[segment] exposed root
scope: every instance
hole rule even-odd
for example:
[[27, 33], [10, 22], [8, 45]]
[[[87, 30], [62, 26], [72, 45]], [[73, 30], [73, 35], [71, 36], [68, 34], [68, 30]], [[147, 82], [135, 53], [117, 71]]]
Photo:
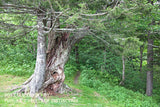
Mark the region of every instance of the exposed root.
[[44, 83], [41, 89], [39, 90], [42, 91], [48, 86], [48, 85], [53, 84], [56, 80], [52, 77], [50, 77], [50, 79]]
[[24, 93], [25, 89], [24, 87], [15, 92], [16, 93]]
[[19, 86], [15, 87], [9, 90], [12, 91], [13, 91], [17, 89], [22, 88], [22, 86]]
[[[48, 93], [49, 95], [56, 95], [57, 93], [63, 94], [63, 93], [68, 93], [68, 92], [71, 92], [72, 90], [71, 88], [69, 88], [70, 87], [63, 83], [65, 78], [64, 72], [62, 71], [62, 69], [57, 70], [57, 72], [54, 73], [52, 75], [51, 74], [49, 76], [46, 76], [50, 78], [43, 83], [42, 87], [40, 89], [38, 92]], [[34, 76], [33, 74], [29, 79], [24, 82], [23, 85], [19, 86], [12, 89], [11, 89], [11, 91], [17, 90], [17, 91], [14, 92], [16, 94], [16, 93], [30, 93], [31, 97], [34, 97], [36, 93], [30, 93], [31, 92], [31, 82]], [[41, 100], [43, 100], [39, 97]], [[18, 91], [17, 89], [19, 89]]]
[[58, 93], [62, 94], [65, 93], [71, 92], [72, 90], [69, 86], [63, 83], [61, 88], [59, 89]]
[[63, 83], [59, 89], [58, 87], [58, 91], [55, 92], [53, 89], [53, 85], [52, 87], [53, 84], [50, 84], [45, 90], [45, 92], [49, 94], [50, 96], [54, 96], [54, 95], [68, 93], [72, 91], [72, 90], [69, 86]]
[[24, 82], [23, 85], [25, 85], [29, 83], [32, 79], [34, 75], [35, 74], [32, 74], [29, 79]]
[[25, 89], [24, 87], [28, 86], [28, 85], [32, 79], [34, 75], [35, 74], [32, 74], [29, 79], [28, 79], [20, 86], [15, 87], [9, 91], [13, 91], [18, 89], [20, 88], [22, 88], [16, 92], [22, 92], [20, 90]]

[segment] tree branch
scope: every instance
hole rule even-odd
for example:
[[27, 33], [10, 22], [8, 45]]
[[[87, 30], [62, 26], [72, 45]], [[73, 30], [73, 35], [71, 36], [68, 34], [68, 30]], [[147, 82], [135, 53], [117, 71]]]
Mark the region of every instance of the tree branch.
[[16, 5], [12, 4], [5, 4], [1, 5], [1, 8], [8, 8], [6, 9], [13, 8], [21, 8], [26, 9], [37, 10], [39, 8], [33, 7], [29, 7], [21, 5], [21, 6]]
[[81, 14], [79, 15], [86, 16], [92, 17], [95, 16], [100, 16], [108, 14], [108, 12], [104, 12], [106, 13], [102, 13], [92, 14]]
[[0, 13], [4, 13], [17, 14], [26, 14], [27, 13], [32, 14], [36, 14], [35, 11], [22, 11], [18, 12], [12, 11], [2, 11], [4, 12], [0, 12]]
[[0, 24], [4, 26], [11, 27], [9, 28], [13, 27], [16, 28], [14, 27], [19, 28], [34, 28], [31, 26], [19, 25], [17, 25], [9, 23], [5, 23], [4, 21], [0, 21]]
[[[55, 28], [57, 19], [64, 13], [62, 12], [60, 13], [59, 14], [59, 15], [55, 17], [55, 18], [51, 27], [49, 30], [49, 31], [44, 32], [47, 34], [49, 33]], [[64, 10], [67, 11], [69, 9]]]
[[83, 28], [82, 28], [75, 33], [74, 35], [69, 38], [70, 45], [73, 46], [77, 41], [81, 39], [85, 36], [86, 36], [89, 30], [89, 28], [87, 27]]
[[90, 30], [89, 33], [101, 41], [106, 45], [108, 46], [110, 44], [102, 38], [98, 36], [95, 36], [97, 35], [92, 32]]

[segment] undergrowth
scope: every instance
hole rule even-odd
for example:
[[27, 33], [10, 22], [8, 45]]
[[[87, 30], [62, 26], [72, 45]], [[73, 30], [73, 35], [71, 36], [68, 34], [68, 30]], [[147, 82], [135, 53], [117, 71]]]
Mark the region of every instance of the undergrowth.
[[108, 99], [116, 102], [116, 104], [121, 104], [125, 107], [159, 107], [160, 105], [160, 103], [155, 100], [154, 98], [150, 97], [144, 95], [139, 92], [135, 92], [131, 90], [129, 90], [123, 87], [111, 84], [109, 82], [108, 83], [106, 78], [106, 81], [102, 81], [100, 74], [99, 76], [95, 75], [97, 74], [97, 71], [88, 69], [89, 70], [85, 69], [87, 70], [83, 70], [81, 73], [80, 83], [83, 85], [87, 86], [94, 89], [102, 95], [103, 95]]

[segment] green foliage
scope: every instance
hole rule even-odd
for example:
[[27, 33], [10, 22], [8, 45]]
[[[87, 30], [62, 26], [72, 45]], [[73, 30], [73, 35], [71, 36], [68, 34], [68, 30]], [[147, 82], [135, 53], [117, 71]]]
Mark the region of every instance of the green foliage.
[[108, 82], [110, 82], [112, 84], [118, 84], [119, 80], [120, 82], [119, 78], [118, 78], [115, 76], [106, 72], [98, 71], [97, 71], [93, 69], [89, 69], [85, 67], [84, 67], [80, 69], [84, 69], [83, 70], [81, 73], [81, 79], [80, 83], [89, 87], [96, 89], [98, 89], [99, 86], [100, 88], [101, 83]]
[[134, 92], [126, 89], [122, 87], [114, 86], [109, 85], [111, 84], [106, 83], [102, 83], [102, 85], [103, 86], [99, 87], [98, 92], [99, 92], [104, 95], [108, 98], [112, 100], [116, 100], [118, 104], [121, 103], [125, 105], [123, 106], [130, 107], [135, 107], [133, 106], [139, 107], [143, 106], [145, 107], [149, 107], [151, 106], [156, 107], [160, 106], [151, 98], [149, 98], [143, 95], [138, 92]]
[[20, 45], [20, 44], [15, 46], [3, 44], [1, 42], [0, 48], [1, 52], [0, 53], [0, 58], [1, 62], [0, 67], [0, 74], [6, 74], [4, 73], [11, 74], [12, 74], [20, 76], [27, 75], [31, 75], [33, 72], [34, 71], [35, 59], [33, 54], [29, 53], [27, 49], [25, 48], [27, 47], [22, 47], [25, 45]]
[[[122, 87], [116, 86], [111, 85], [107, 79], [104, 81], [101, 80], [103, 79], [99, 77], [103, 76], [99, 74], [101, 73], [94, 70], [88, 70], [90, 69], [82, 71], [81, 76], [80, 82], [81, 84], [92, 88], [99, 92], [99, 93], [103, 95], [108, 99], [115, 101], [116, 104], [120, 104], [127, 107], [135, 107], [133, 106], [139, 107], [143, 106], [147, 107], [154, 106], [152, 107], [157, 107], [160, 105], [156, 104], [156, 101], [151, 98], [147, 97], [142, 94], [141, 94], [138, 92], [134, 92], [130, 90], [126, 89]], [[137, 77], [135, 76], [136, 78], [133, 79], [137, 79]], [[136, 86], [138, 87], [140, 85]], [[138, 79], [137, 82], [138, 83]], [[133, 84], [132, 85], [133, 87]]]
[[98, 72], [95, 70], [91, 70], [87, 69], [89, 70], [85, 69], [87, 70], [83, 70], [81, 74], [81, 79], [80, 83], [89, 87], [97, 89], [99, 86], [100, 84], [101, 86], [100, 82], [101, 84], [100, 80], [96, 80], [101, 76], [100, 72]]
[[146, 74], [145, 76], [146, 72], [139, 73], [141, 72], [137, 71], [129, 71], [127, 72], [126, 73], [125, 83], [124, 87], [128, 89], [130, 89], [136, 92], [137, 91], [143, 94], [145, 94], [146, 86]]
[[64, 69], [65, 73], [65, 76], [69, 78], [69, 77], [73, 75], [78, 71], [76, 67], [77, 66], [72, 65], [68, 63], [65, 65], [65, 71]]

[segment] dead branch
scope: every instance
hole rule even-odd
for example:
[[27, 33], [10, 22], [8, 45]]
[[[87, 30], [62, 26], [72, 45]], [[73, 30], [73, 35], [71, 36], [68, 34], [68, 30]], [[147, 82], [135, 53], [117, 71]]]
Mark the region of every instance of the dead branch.
[[79, 15], [86, 16], [92, 17], [95, 16], [102, 16], [108, 14], [108, 12], [104, 12], [106, 13], [102, 13], [92, 14], [81, 14]]
[[21, 8], [26, 9], [37, 10], [39, 8], [33, 7], [29, 7], [22, 5], [21, 6], [12, 4], [3, 4], [2, 3], [1, 8]]
[[19, 28], [34, 28], [31, 26], [21, 25], [17, 25], [10, 23], [5, 23], [4, 21], [0, 21], [0, 24], [4, 26], [11, 27], [12, 27], [16, 28], [14, 27]]

